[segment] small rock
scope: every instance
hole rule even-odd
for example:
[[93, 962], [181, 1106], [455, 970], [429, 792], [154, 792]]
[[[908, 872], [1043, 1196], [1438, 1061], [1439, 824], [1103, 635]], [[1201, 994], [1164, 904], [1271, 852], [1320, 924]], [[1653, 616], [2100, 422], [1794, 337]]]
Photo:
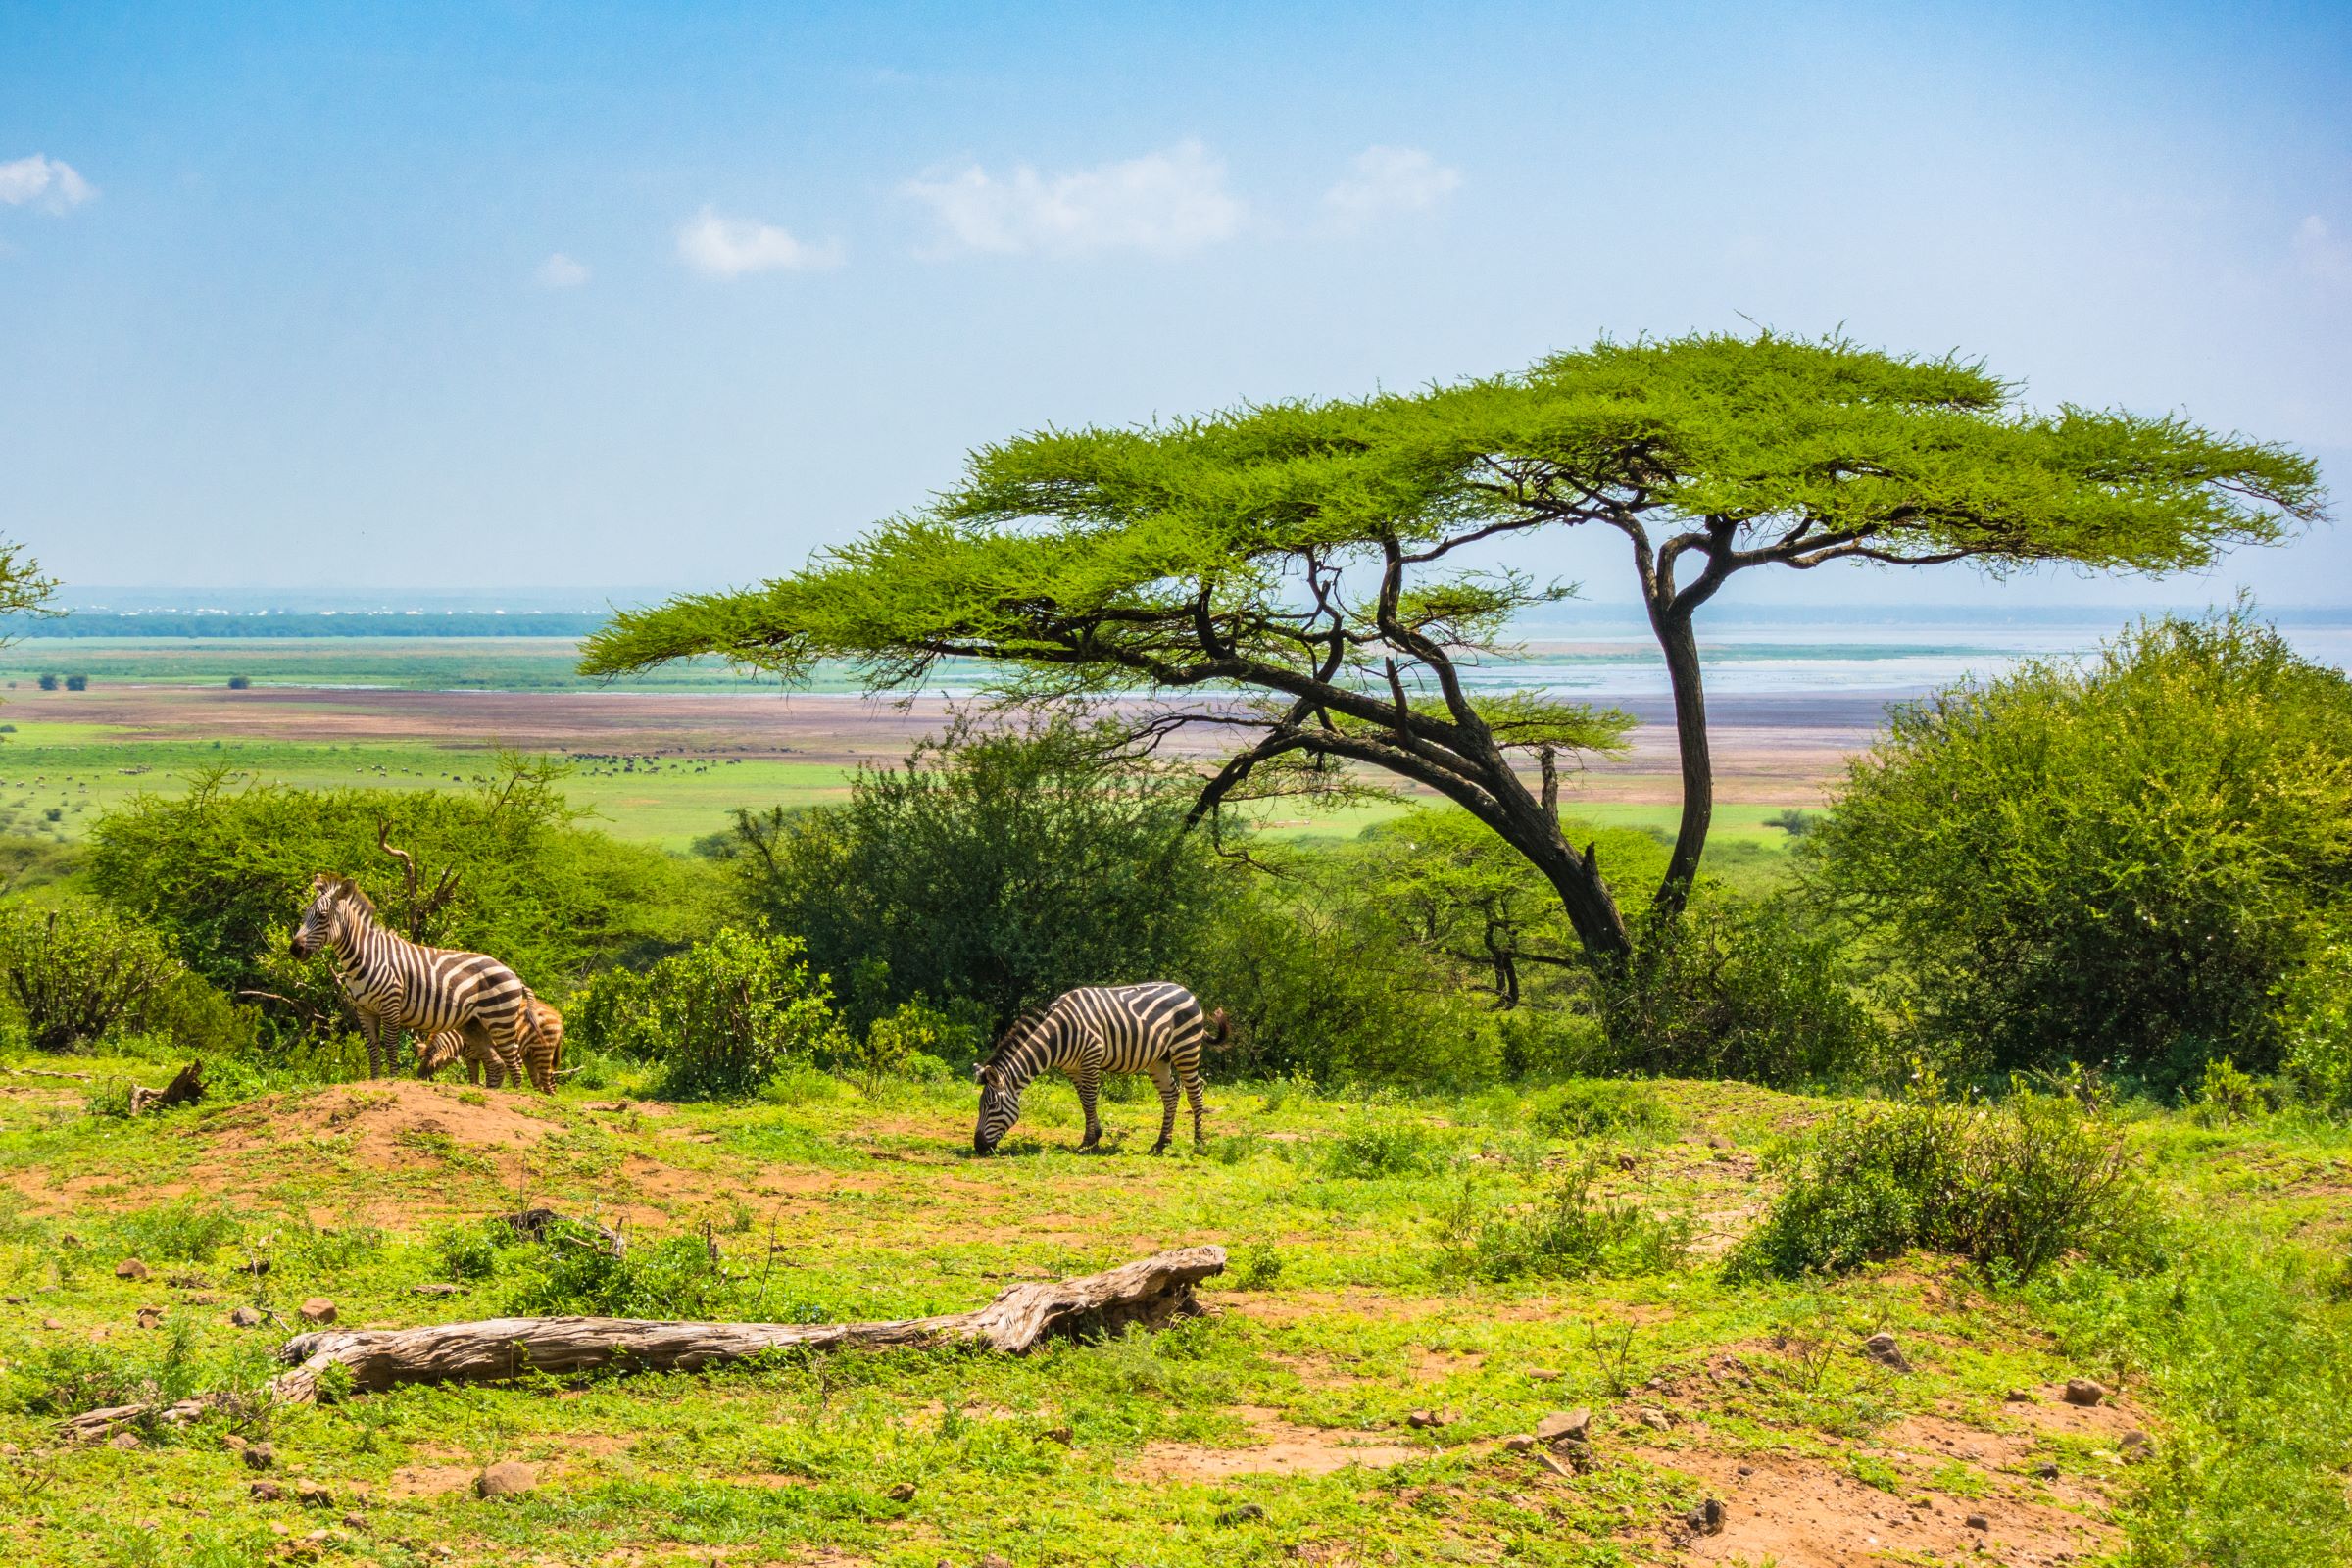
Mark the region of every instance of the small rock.
[[1538, 1441], [1555, 1449], [1567, 1446], [1581, 1446], [1590, 1443], [1591, 1409], [1580, 1407], [1573, 1410], [1546, 1415], [1538, 1424], [1534, 1435]]
[[537, 1484], [535, 1472], [528, 1466], [518, 1461], [507, 1460], [490, 1465], [476, 1478], [474, 1489], [477, 1495], [487, 1498], [518, 1495], [534, 1490]]
[[1074, 1440], [1073, 1430], [1067, 1424], [1049, 1429], [1041, 1435], [1047, 1440], [1067, 1447], [1073, 1446]]
[[1514, 1434], [1503, 1439], [1502, 1446], [1506, 1450], [1513, 1452], [1525, 1452], [1533, 1449], [1537, 1446], [1536, 1439], [1530, 1434]]
[[283, 1500], [285, 1494], [283, 1489], [273, 1482], [264, 1480], [251, 1483], [248, 1493], [255, 1501], [274, 1502]]
[[202, 1275], [186, 1272], [168, 1275], [167, 1284], [173, 1289], [190, 1290], [203, 1289], [209, 1285], [209, 1280]]
[[997, 1553], [988, 1553], [978, 1559], [975, 1568], [1012, 1568], [1012, 1564], [1006, 1559]]
[[1982, 1532], [1987, 1532], [1990, 1527], [1988, 1517], [1983, 1514], [1969, 1514], [1964, 1521], [1965, 1527], [1971, 1530]]
[[1616, 1156], [1617, 1167], [1624, 1172], [1632, 1172], [1638, 1168], [1638, 1161], [1634, 1155], [1629, 1152], [1619, 1152]]
[[1736, 1470], [1736, 1474], [1740, 1477], [1744, 1478], [1753, 1474], [1753, 1467], [1746, 1465], [1739, 1465]]
[[125, 1431], [117, 1434], [109, 1440], [108, 1446], [121, 1451], [137, 1451], [142, 1446], [137, 1436], [131, 1432]]
[[250, 1445], [249, 1441], [240, 1434], [230, 1432], [223, 1435], [221, 1441], [223, 1446], [232, 1451], [243, 1452]]
[[248, 1444], [243, 1450], [243, 1462], [250, 1468], [259, 1471], [272, 1468], [276, 1458], [272, 1445], [266, 1441]]
[[335, 1304], [330, 1298], [315, 1297], [304, 1300], [297, 1312], [304, 1322], [314, 1324], [330, 1324], [337, 1320], [337, 1310]]
[[331, 1506], [334, 1499], [330, 1489], [323, 1484], [306, 1481], [296, 1483], [296, 1495], [299, 1501], [308, 1506], [320, 1507]]
[[11, 1305], [19, 1305], [27, 1303], [28, 1298], [22, 1295], [9, 1295], [0, 1298], [0, 1302]]
[[367, 1523], [366, 1516], [356, 1511], [352, 1511], [344, 1514], [341, 1521], [346, 1528], [354, 1530], [364, 1529]]
[[1881, 1331], [1871, 1336], [1864, 1342], [1862, 1352], [1867, 1359], [1896, 1372], [1909, 1373], [1912, 1368], [1892, 1334]]
[[913, 1500], [917, 1494], [917, 1487], [911, 1482], [901, 1482], [890, 1489], [887, 1494], [890, 1500], [903, 1503]]
[[264, 1320], [262, 1312], [250, 1305], [241, 1305], [231, 1310], [227, 1315], [227, 1321], [230, 1325], [242, 1328], [258, 1327]]
[[2092, 1380], [2077, 1378], [2068, 1380], [2065, 1386], [2064, 1395], [2065, 1401], [2078, 1406], [2090, 1407], [2098, 1405], [2109, 1397], [2109, 1391], [2102, 1385]]
[[118, 1279], [133, 1281], [143, 1281], [149, 1277], [150, 1271], [147, 1265], [137, 1257], [133, 1256], [122, 1260], [115, 1266], [114, 1273]]
[[1644, 1407], [1639, 1413], [1639, 1419], [1642, 1425], [1660, 1432], [1671, 1431], [1674, 1419], [1665, 1411], [1654, 1407]]
[[1449, 1407], [1441, 1410], [1415, 1409], [1407, 1415], [1407, 1425], [1412, 1428], [1425, 1430], [1443, 1428], [1460, 1420], [1459, 1411]]
[[1564, 1477], [1571, 1477], [1576, 1473], [1573, 1468], [1549, 1452], [1539, 1451], [1535, 1456], [1540, 1465], [1557, 1475]]
[[2034, 1473], [2038, 1479], [2046, 1481], [2058, 1479], [2060, 1473], [2059, 1466], [2052, 1462], [2044, 1462], [2037, 1466]]
[[2138, 1461], [2148, 1457], [2153, 1442], [2144, 1430], [2132, 1429], [2124, 1433], [2119, 1441], [2120, 1455], [2127, 1463]]
[[2031, 1391], [2013, 1388], [2004, 1393], [2004, 1401], [2011, 1403], [2031, 1403], [2037, 1402], [2036, 1397]]
[[1534, 1381], [1543, 1382], [1556, 1381], [1563, 1375], [1559, 1370], [1547, 1368], [1527, 1368], [1524, 1375]]
[[154, 1329], [160, 1326], [165, 1316], [165, 1309], [157, 1306], [142, 1306], [137, 1311], [136, 1318], [137, 1326], [141, 1329]]
[[1733, 1147], [1732, 1142], [1729, 1138], [1721, 1134], [1711, 1134], [1706, 1137], [1705, 1142], [1706, 1147], [1716, 1150], [1728, 1150]]
[[1722, 1533], [1725, 1519], [1725, 1505], [1718, 1499], [1710, 1497], [1690, 1509], [1684, 1517], [1685, 1524], [1696, 1534], [1712, 1536]]
[[1264, 1520], [1267, 1516], [1266, 1510], [1260, 1505], [1253, 1503], [1245, 1503], [1225, 1510], [1216, 1515], [1216, 1523], [1223, 1527], [1247, 1522]]
[[455, 1556], [454, 1548], [445, 1544], [437, 1544], [431, 1549], [431, 1555], [440, 1559], [447, 1559]]
[[454, 1283], [424, 1283], [412, 1287], [412, 1294], [421, 1297], [433, 1298], [454, 1296], [464, 1293], [466, 1286]]
[[41, 1327], [46, 1331], [59, 1331], [65, 1329], [66, 1325], [62, 1321], [52, 1317], [46, 1317], [42, 1320]]

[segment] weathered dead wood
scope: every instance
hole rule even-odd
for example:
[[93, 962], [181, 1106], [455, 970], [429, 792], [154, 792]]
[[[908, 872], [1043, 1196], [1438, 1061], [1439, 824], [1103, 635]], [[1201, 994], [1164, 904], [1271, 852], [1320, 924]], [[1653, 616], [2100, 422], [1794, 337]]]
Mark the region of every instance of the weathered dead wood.
[[[278, 1359], [290, 1368], [268, 1385], [269, 1397], [283, 1403], [315, 1403], [329, 1367], [344, 1367], [354, 1391], [374, 1392], [412, 1383], [497, 1382], [531, 1373], [562, 1375], [612, 1367], [635, 1371], [697, 1371], [794, 1348], [815, 1352], [853, 1348], [966, 1345], [1001, 1353], [1023, 1354], [1048, 1340], [1112, 1332], [1131, 1326], [1157, 1327], [1200, 1310], [1193, 1294], [1198, 1283], [1224, 1270], [1225, 1250], [1204, 1245], [1158, 1253], [1102, 1273], [1059, 1282], [1014, 1284], [977, 1310], [925, 1318], [832, 1325], [648, 1321], [575, 1317], [496, 1319], [392, 1330], [326, 1329], [295, 1336], [279, 1348]], [[176, 1424], [198, 1419], [222, 1401], [208, 1396], [166, 1406], [135, 1404], [90, 1410], [61, 1423], [69, 1440], [95, 1440], [141, 1420]]]
[[7, 1067], [0, 1070], [16, 1075], [77, 1081], [86, 1083], [94, 1081], [94, 1074], [31, 1068]]
[[201, 1062], [195, 1061], [182, 1068], [162, 1090], [152, 1090], [135, 1084], [131, 1089], [128, 1101], [128, 1115], [135, 1117], [150, 1109], [162, 1109], [202, 1101], [205, 1091]]

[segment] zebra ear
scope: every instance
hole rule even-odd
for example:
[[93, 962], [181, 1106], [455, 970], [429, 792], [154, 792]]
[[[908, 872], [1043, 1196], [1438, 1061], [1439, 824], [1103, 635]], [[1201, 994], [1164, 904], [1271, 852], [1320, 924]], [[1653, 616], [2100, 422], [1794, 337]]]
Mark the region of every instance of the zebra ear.
[[973, 1070], [974, 1081], [979, 1084], [993, 1087], [996, 1081], [990, 1065], [986, 1063], [976, 1063]]

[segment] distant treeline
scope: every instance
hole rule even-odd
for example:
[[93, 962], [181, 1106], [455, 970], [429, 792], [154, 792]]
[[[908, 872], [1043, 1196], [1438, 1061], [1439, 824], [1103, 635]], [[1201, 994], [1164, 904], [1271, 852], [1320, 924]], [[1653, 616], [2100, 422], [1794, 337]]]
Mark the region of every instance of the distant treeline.
[[225, 613], [76, 612], [59, 616], [0, 616], [0, 638], [161, 638], [281, 639], [334, 637], [585, 637], [608, 617], [601, 613], [572, 612], [469, 612]]

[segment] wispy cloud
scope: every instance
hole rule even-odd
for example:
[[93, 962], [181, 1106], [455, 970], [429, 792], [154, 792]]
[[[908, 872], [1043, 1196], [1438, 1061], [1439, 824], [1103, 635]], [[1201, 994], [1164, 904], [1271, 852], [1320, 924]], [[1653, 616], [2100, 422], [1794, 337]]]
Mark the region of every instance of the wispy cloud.
[[1430, 153], [1416, 148], [1374, 145], [1352, 159], [1349, 172], [1324, 194], [1325, 209], [1344, 224], [1361, 225], [1389, 216], [1425, 211], [1439, 205], [1461, 185], [1459, 171], [1441, 164]]
[[1088, 256], [1122, 249], [1161, 255], [1183, 255], [1232, 237], [1247, 216], [1244, 204], [1226, 189], [1224, 165], [1195, 139], [1139, 157], [1051, 175], [1022, 164], [1001, 177], [976, 165], [905, 183], [901, 190], [932, 209], [946, 251]]
[[592, 275], [591, 268], [558, 251], [547, 257], [533, 272], [533, 281], [542, 288], [553, 289], [576, 288], [588, 282]]
[[0, 165], [0, 204], [15, 206], [33, 206], [47, 212], [62, 213], [95, 198], [97, 190], [71, 165], [36, 154]]
[[2316, 214], [2306, 218], [2298, 228], [2293, 244], [2295, 263], [2306, 275], [2331, 283], [2352, 283], [2352, 239], [2336, 235], [2327, 221]]
[[841, 266], [845, 258], [841, 243], [832, 239], [816, 244], [802, 241], [784, 228], [751, 220], [725, 218], [706, 207], [700, 215], [679, 229], [676, 245], [678, 258], [689, 268], [708, 276], [726, 278], [772, 270], [817, 270]]

